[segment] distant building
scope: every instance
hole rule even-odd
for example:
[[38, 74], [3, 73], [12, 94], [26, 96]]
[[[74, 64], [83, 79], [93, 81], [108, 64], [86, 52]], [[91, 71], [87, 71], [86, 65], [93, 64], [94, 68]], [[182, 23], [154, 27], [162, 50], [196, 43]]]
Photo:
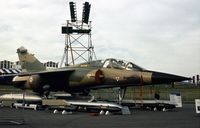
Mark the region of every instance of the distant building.
[[49, 62], [44, 63], [44, 65], [47, 69], [51, 69], [58, 68], [58, 61], [57, 63], [52, 61], [47, 61]]
[[1, 61], [0, 62], [0, 68], [8, 68], [6, 69], [12, 68], [13, 62], [5, 60]]
[[0, 71], [0, 75], [9, 74], [16, 74], [21, 72], [21, 70], [20, 69], [16, 69], [10, 68], [9, 69], [5, 68], [1, 68]]
[[199, 85], [200, 85], [200, 80], [199, 75], [196, 75], [196, 84]]
[[13, 62], [6, 60], [2, 60], [4, 61], [0, 61], [0, 75], [5, 74], [16, 74], [20, 72], [21, 72], [21, 66], [17, 68], [17, 67], [14, 66], [16, 65], [15, 62]]
[[200, 85], [200, 78], [198, 74], [196, 76], [192, 76], [192, 83], [195, 85]]
[[[19, 61], [13, 62], [6, 60], [2, 60], [4, 61], [0, 61], [0, 70], [1, 68], [0, 72], [0, 76], [2, 74], [19, 73], [20, 70], [21, 72], [21, 66]], [[57, 63], [52, 61], [47, 61], [49, 62], [43, 63], [46, 68], [49, 69], [53, 69], [58, 68], [58, 61]]]
[[19, 61], [17, 61], [13, 63], [12, 68], [17, 69], [21, 69], [21, 66]]

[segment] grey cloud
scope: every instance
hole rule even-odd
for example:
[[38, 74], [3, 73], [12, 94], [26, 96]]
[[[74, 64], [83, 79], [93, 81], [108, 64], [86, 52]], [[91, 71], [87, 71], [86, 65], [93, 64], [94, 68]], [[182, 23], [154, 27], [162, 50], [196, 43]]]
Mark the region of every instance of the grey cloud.
[[[92, 20], [93, 30], [92, 37], [96, 53], [99, 58], [114, 57], [133, 61], [145, 68], [147, 68], [175, 73], [182, 75], [191, 75], [199, 73], [200, 67], [199, 63], [200, 47], [200, 7], [199, 9], [200, 2], [197, 0], [156, 0], [152, 1], [140, 0], [130, 0], [118, 1], [112, 0], [108, 1], [104, 0], [97, 1], [89, 0], [92, 5], [90, 19]], [[64, 0], [29, 0], [25, 1], [17, 0], [12, 0], [12, 2], [6, 1], [1, 1], [0, 4], [0, 42], [1, 40], [0, 46], [2, 49], [0, 53], [1, 58], [16, 60], [15, 50], [22, 45], [28, 48], [44, 61], [53, 60], [57, 62], [60, 61], [64, 47], [64, 35], [61, 34], [61, 25], [65, 23], [65, 20], [70, 18], [69, 13], [68, 1]], [[82, 4], [85, 0], [76, 0], [79, 18], [81, 18], [82, 10]]]

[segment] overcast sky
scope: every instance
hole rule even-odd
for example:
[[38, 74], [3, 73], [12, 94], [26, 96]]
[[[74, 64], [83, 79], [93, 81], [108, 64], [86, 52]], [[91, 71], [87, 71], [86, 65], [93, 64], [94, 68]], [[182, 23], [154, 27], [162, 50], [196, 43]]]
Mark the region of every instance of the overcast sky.
[[[188, 76], [200, 74], [200, 1], [199, 0], [88, 0], [91, 4], [90, 20], [92, 21], [92, 41], [94, 45], [96, 54], [98, 59], [103, 59], [111, 57], [132, 61], [141, 66], [147, 69], [154, 70]], [[70, 19], [68, 0], [5, 0], [7, 1], [0, 0], [0, 60], [8, 60], [15, 61], [17, 60], [16, 49], [21, 46], [25, 47], [32, 53], [33, 53], [43, 62], [51, 60], [58, 62], [61, 60], [64, 48], [64, 35], [61, 34], [61, 27], [65, 22], [65, 20]], [[81, 17], [83, 0], [76, 0], [76, 2], [79, 20]]]

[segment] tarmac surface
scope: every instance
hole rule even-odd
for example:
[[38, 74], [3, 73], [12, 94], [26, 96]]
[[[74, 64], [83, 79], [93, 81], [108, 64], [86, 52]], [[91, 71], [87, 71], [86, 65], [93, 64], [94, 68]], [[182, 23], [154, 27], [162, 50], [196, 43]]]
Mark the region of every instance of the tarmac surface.
[[46, 111], [39, 111], [24, 109], [4, 108], [0, 108], [0, 128], [162, 128], [200, 128], [200, 115], [195, 113], [195, 104], [184, 104], [182, 108], [177, 108], [173, 110], [164, 112], [160, 111], [153, 111], [143, 110], [131, 109], [132, 113], [131, 115], [121, 115], [95, 116], [90, 113], [84, 113], [76, 112], [69, 115], [62, 115], [61, 113], [53, 114], [53, 111], [48, 110]]

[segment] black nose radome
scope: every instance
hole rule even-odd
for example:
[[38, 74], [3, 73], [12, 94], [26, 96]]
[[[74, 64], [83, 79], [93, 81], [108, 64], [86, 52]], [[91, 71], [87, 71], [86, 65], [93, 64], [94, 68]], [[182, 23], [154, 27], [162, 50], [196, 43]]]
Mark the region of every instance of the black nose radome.
[[191, 78], [189, 78], [181, 76], [170, 74], [158, 72], [153, 72], [152, 75], [152, 83], [155, 84], [162, 84], [166, 83], [179, 82], [187, 80], [191, 80]]

